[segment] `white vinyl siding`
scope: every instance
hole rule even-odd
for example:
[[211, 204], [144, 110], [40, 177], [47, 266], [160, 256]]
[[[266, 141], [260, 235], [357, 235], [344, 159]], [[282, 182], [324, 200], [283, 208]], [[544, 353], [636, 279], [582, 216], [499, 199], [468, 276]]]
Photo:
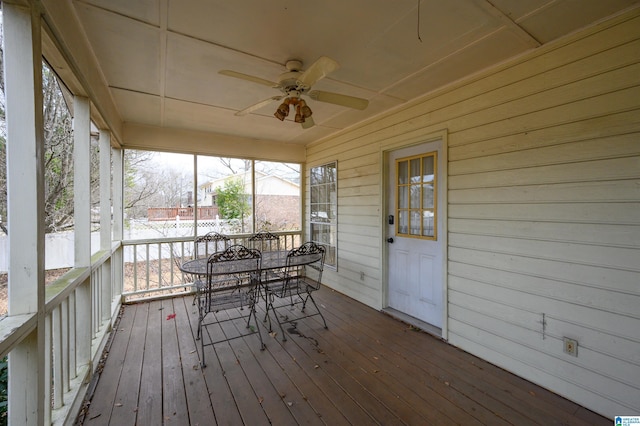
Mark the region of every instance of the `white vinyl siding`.
[[[487, 72], [470, 78], [360, 127], [308, 147], [307, 167], [332, 159], [339, 160], [339, 272], [327, 271], [323, 278], [328, 285], [376, 308], [384, 307], [384, 195], [383, 152], [394, 147], [420, 142], [443, 130], [448, 148], [448, 184], [447, 341], [606, 416], [640, 413], [640, 13], [636, 10], [537, 50]], [[563, 335], [578, 341], [578, 358], [563, 353]]]

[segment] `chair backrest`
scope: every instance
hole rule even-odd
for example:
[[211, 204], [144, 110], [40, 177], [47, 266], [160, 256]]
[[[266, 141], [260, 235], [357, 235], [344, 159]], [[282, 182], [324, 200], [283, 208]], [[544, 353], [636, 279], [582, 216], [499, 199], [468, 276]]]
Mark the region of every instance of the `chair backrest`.
[[227, 249], [230, 240], [227, 236], [214, 232], [210, 232], [202, 236], [197, 237], [194, 241], [194, 259], [197, 258], [208, 257], [212, 254]]
[[200, 301], [199, 305], [201, 314], [232, 308], [241, 308], [248, 303], [256, 295], [251, 290], [255, 289], [259, 282], [261, 254], [258, 250], [248, 248], [241, 245], [233, 245], [225, 250], [212, 254], [207, 260], [207, 278], [205, 288], [201, 290]]
[[261, 252], [270, 251], [280, 251], [280, 239], [278, 236], [267, 231], [261, 231], [252, 235], [248, 238], [249, 246], [256, 249], [260, 250]]
[[252, 284], [260, 270], [261, 255], [260, 251], [240, 245], [233, 245], [223, 251], [216, 252], [209, 257], [207, 261], [207, 280], [210, 287], [215, 286], [239, 286]]
[[306, 284], [317, 290], [320, 287], [325, 257], [325, 247], [314, 242], [307, 242], [302, 245], [289, 251], [286, 263], [286, 275], [292, 279], [304, 280]]

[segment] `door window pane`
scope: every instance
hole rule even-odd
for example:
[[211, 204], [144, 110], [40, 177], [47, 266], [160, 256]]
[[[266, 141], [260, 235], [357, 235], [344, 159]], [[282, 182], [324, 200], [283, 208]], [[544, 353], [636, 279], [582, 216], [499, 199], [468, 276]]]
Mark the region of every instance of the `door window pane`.
[[437, 175], [436, 171], [437, 153], [433, 152], [427, 154], [396, 160], [396, 168], [398, 175], [396, 181], [396, 211], [397, 223], [396, 234], [421, 238], [436, 239], [436, 226], [437, 220], [435, 212], [437, 211], [437, 202], [435, 189], [437, 185]]

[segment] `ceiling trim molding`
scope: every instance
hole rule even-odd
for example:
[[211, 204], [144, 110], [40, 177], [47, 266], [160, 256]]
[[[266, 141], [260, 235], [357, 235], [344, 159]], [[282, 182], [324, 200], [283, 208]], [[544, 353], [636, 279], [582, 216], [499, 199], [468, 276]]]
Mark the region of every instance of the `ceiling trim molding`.
[[529, 33], [517, 23], [514, 21], [507, 15], [496, 7], [488, 0], [482, 1], [477, 4], [488, 13], [498, 19], [502, 24], [516, 35], [531, 48], [541, 47], [542, 43]]
[[257, 139], [250, 139], [227, 135], [207, 132], [163, 127], [130, 123], [125, 123], [123, 127], [124, 142], [122, 148], [177, 152], [181, 153], [264, 160], [281, 162], [304, 163], [306, 158], [306, 149], [304, 145]]

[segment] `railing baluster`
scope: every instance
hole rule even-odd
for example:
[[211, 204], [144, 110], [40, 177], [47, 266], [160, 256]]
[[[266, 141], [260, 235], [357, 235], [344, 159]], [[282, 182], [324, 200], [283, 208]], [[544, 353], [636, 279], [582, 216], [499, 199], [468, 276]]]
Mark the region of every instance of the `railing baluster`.
[[146, 249], [146, 289], [148, 290], [150, 287], [150, 244], [148, 243], [145, 245]]
[[70, 292], [68, 299], [68, 307], [69, 311], [68, 315], [69, 321], [68, 327], [69, 339], [69, 364], [70, 374], [72, 378], [77, 377], [78, 372], [77, 368], [76, 351], [76, 305], [75, 292]]
[[93, 328], [92, 328], [94, 336], [99, 332], [99, 324], [100, 320], [99, 311], [99, 302], [96, 295], [97, 291], [97, 285], [95, 277], [95, 272], [92, 271], [90, 277], [90, 287], [91, 291], [90, 293], [92, 309]]
[[136, 291], [138, 290], [137, 281], [137, 245], [134, 245], [133, 248], [134, 253], [133, 254], [134, 277], [134, 291]]
[[170, 285], [173, 286], [174, 284], [174, 265], [176, 260], [174, 254], [174, 244], [172, 241], [170, 244], [169, 242], [170, 254], [170, 263], [169, 261], [170, 268], [170, 272], [169, 270], [170, 276]]
[[[45, 332], [44, 373], [44, 384], [52, 384], [52, 372], [53, 368], [52, 359], [53, 337], [52, 322], [52, 313], [48, 313], [45, 317], [45, 327], [44, 334]], [[45, 424], [51, 424], [52, 398], [52, 385], [45, 385], [44, 390], [44, 401], [47, 401], [45, 408]]]
[[62, 355], [62, 368], [63, 392], [66, 393], [70, 390], [70, 382], [69, 359], [69, 334], [68, 329], [69, 325], [68, 312], [68, 299], [65, 299], [61, 304], [61, 337], [62, 345], [61, 349]]
[[162, 243], [158, 243], [157, 245], [158, 251], [158, 287], [161, 288], [163, 287], [162, 272]]
[[52, 318], [53, 322], [53, 384], [53, 408], [57, 409], [61, 407], [63, 403], [63, 390], [62, 367], [63, 363], [62, 358], [62, 336], [61, 305], [57, 305], [53, 310], [53, 314]]

